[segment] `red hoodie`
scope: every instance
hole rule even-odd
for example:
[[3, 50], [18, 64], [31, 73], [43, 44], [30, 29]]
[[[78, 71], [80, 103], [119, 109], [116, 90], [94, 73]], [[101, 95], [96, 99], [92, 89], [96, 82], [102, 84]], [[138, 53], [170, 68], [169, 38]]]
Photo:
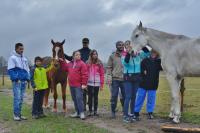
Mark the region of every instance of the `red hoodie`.
[[81, 60], [76, 60], [78, 61], [72, 61], [68, 63], [64, 62], [65, 61], [60, 61], [61, 66], [61, 70], [62, 69], [67, 72], [68, 72], [68, 76], [69, 86], [74, 87], [81, 87], [81, 85], [85, 85], [87, 86], [88, 77], [88, 73], [86, 64]]

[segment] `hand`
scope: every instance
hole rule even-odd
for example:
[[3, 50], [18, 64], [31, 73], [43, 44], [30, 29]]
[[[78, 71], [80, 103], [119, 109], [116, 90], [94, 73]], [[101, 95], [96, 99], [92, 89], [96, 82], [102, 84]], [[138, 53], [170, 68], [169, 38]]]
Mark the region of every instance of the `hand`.
[[81, 87], [82, 89], [86, 89], [88, 87], [86, 85], [82, 85]]
[[109, 85], [113, 84], [112, 83], [112, 81], [111, 80], [107, 80], [106, 84]]
[[64, 61], [63, 58], [59, 58], [58, 60], [60, 61]]
[[38, 88], [34, 88], [34, 91], [38, 91]]
[[100, 91], [104, 90], [103, 89], [103, 86], [100, 86]]

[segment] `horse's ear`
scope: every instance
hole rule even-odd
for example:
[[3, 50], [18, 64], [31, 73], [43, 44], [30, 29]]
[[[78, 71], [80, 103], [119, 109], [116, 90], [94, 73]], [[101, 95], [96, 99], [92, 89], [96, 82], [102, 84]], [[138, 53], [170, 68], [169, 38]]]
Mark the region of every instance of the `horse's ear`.
[[51, 42], [54, 46], [55, 43], [52, 38], [51, 40]]
[[63, 45], [65, 43], [65, 39], [64, 39], [61, 44]]
[[142, 30], [143, 26], [142, 28], [142, 22], [140, 20], [139, 27], [138, 25], [139, 30]]

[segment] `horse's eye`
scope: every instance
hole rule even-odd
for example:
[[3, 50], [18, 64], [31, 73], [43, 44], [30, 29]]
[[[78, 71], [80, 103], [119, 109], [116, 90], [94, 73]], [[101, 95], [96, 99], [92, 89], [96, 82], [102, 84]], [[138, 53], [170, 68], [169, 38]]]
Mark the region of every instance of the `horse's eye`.
[[139, 37], [138, 33], [137, 35], [136, 33], [135, 38]]

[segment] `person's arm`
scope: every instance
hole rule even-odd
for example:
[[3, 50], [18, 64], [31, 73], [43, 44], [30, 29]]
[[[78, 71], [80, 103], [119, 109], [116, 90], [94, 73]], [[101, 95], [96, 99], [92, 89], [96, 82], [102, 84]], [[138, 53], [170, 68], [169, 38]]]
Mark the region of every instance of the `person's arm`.
[[106, 72], [106, 82], [107, 84], [111, 84], [112, 80], [112, 76], [113, 64], [113, 58], [111, 54], [110, 56], [107, 63]]
[[100, 66], [100, 89], [102, 90], [104, 86], [104, 68], [102, 63]]
[[18, 80], [18, 75], [16, 71], [16, 67], [14, 59], [11, 57], [10, 57], [8, 61], [8, 66], [7, 70], [8, 68], [8, 73], [10, 77], [10, 80], [13, 81], [18, 81], [19, 79]]
[[72, 61], [73, 57], [71, 56], [66, 55], [68, 54], [64, 54], [65, 59], [69, 60], [67, 61]]
[[161, 59], [158, 59], [159, 69], [159, 71], [162, 71], [163, 69], [161, 63]]
[[36, 88], [36, 86], [34, 80], [35, 67], [32, 67], [30, 73], [30, 81], [32, 88]]
[[81, 66], [81, 81], [82, 89], [85, 89], [87, 85], [88, 79], [88, 72], [87, 67], [85, 63], [82, 63]]
[[62, 70], [68, 72], [68, 64], [63, 60], [59, 60], [60, 66]]

